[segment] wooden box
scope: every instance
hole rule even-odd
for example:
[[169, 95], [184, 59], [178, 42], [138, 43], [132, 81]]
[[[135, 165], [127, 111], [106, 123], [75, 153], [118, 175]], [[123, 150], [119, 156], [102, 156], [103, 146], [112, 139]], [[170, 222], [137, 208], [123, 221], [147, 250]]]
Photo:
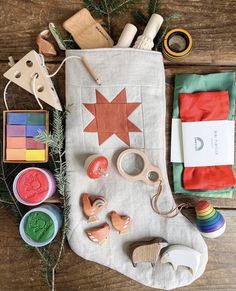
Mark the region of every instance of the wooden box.
[[[33, 139], [35, 138], [37, 129], [43, 128], [48, 135], [49, 131], [49, 112], [45, 110], [10, 110], [6, 111], [3, 111], [3, 161], [6, 163], [44, 163], [48, 162], [48, 145], [37, 142]], [[44, 120], [43, 124], [37, 124], [37, 118]], [[17, 124], [17, 118], [24, 120]], [[9, 122], [10, 118], [13, 121]]]

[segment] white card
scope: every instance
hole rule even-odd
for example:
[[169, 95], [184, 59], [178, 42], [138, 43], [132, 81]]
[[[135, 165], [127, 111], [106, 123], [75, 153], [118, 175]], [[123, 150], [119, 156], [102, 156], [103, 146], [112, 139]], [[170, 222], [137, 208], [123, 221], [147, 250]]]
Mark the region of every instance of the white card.
[[212, 121], [190, 122], [182, 122], [183, 147], [184, 163], [185, 167], [211, 166], [216, 165], [234, 165], [234, 121], [223, 120], [221, 121]]
[[171, 162], [178, 163], [182, 163], [184, 162], [183, 155], [182, 133], [181, 119], [174, 119], [173, 117], [172, 121], [171, 136]]

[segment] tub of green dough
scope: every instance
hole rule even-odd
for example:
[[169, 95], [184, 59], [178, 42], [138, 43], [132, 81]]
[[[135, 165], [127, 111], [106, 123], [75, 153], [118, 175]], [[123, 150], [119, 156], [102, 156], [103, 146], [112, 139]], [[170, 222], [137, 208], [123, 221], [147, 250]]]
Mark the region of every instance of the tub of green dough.
[[28, 244], [34, 247], [41, 247], [46, 245], [50, 243], [54, 239], [58, 232], [62, 224], [62, 219], [61, 215], [60, 210], [57, 206], [53, 205], [44, 204], [31, 210], [25, 214], [21, 221], [20, 226], [20, 233], [23, 240]]

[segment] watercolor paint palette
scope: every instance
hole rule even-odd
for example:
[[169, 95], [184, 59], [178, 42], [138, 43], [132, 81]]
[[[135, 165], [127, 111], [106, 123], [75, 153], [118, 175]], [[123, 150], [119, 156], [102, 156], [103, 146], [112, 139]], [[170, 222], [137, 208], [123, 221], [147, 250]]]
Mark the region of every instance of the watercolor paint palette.
[[48, 161], [48, 146], [34, 139], [38, 134], [39, 130], [44, 131], [47, 133], [49, 132], [49, 115], [48, 111], [44, 110], [12, 110], [8, 111], [3, 111], [3, 142], [4, 146], [3, 157], [3, 161], [9, 163], [43, 163]]

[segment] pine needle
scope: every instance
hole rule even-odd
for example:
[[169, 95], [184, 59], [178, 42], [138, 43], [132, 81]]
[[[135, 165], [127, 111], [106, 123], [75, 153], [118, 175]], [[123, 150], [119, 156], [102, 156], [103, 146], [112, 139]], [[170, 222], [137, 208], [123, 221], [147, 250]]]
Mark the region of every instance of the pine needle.
[[149, 2], [148, 11], [149, 17], [153, 14], [158, 12], [159, 8], [160, 8], [161, 0], [150, 0]]
[[148, 18], [144, 15], [142, 11], [138, 10], [139, 11], [135, 11], [133, 15], [134, 15], [135, 20], [139, 23], [145, 25], [148, 23]]
[[122, 12], [126, 12], [130, 5], [138, 1], [136, 0], [104, 0], [98, 1], [88, 0], [84, 0], [85, 7], [97, 16], [106, 19], [106, 23], [108, 28], [108, 32], [110, 35], [111, 31], [111, 19], [112, 15], [117, 14], [121, 14]]

